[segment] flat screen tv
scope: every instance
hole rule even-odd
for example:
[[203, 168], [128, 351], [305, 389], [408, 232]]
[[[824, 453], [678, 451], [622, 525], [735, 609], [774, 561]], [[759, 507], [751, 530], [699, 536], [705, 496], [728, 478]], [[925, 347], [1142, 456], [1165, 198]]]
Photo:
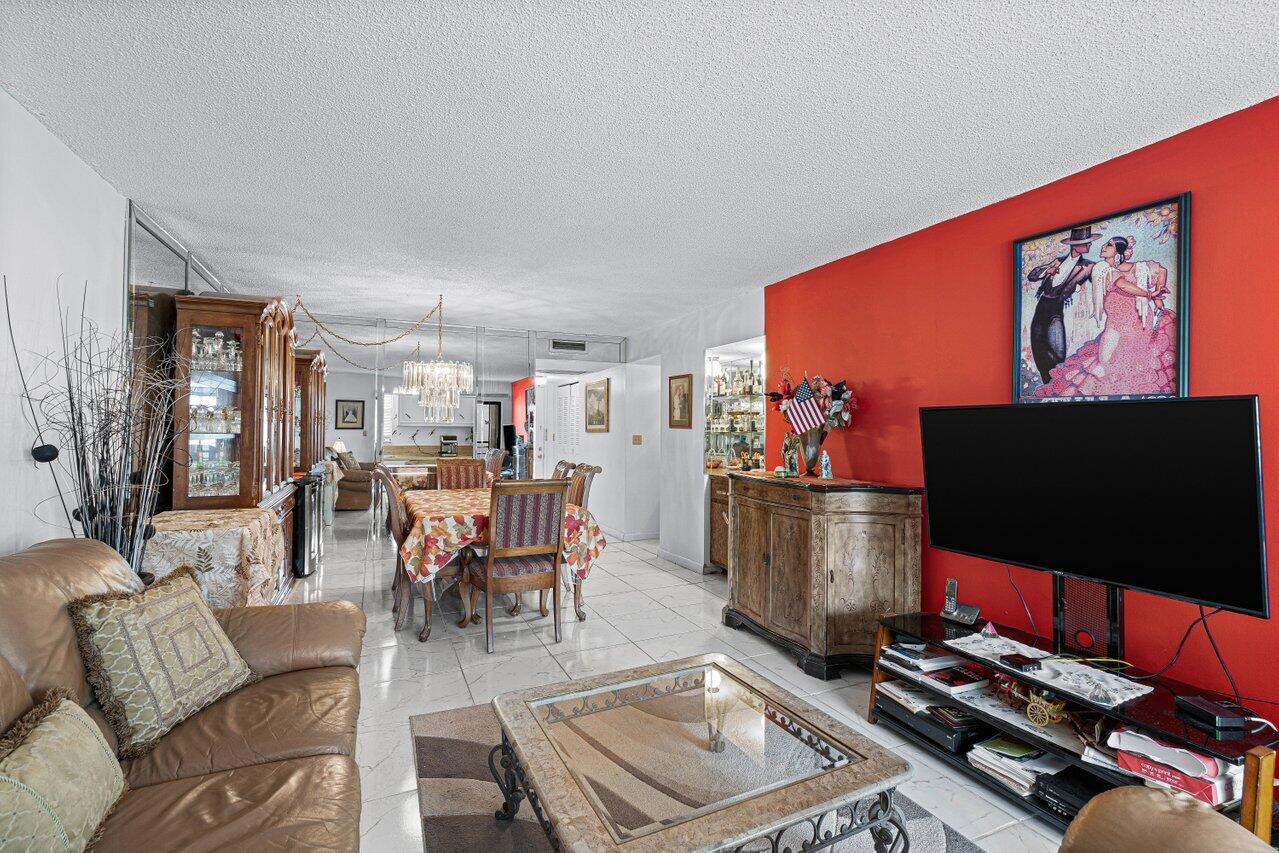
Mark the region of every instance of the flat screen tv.
[[1269, 618], [1257, 397], [1232, 397], [925, 408], [920, 410], [929, 543], [936, 548]]

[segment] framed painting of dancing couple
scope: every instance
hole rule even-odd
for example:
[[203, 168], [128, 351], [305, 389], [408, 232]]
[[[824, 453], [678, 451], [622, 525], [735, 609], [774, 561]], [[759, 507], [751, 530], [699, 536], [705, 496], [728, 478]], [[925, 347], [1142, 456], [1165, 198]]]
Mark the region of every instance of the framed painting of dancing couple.
[[1013, 402], [1017, 403], [1170, 397], [1187, 395], [1189, 239], [1189, 192], [1014, 241], [1015, 296], [1014, 305]]

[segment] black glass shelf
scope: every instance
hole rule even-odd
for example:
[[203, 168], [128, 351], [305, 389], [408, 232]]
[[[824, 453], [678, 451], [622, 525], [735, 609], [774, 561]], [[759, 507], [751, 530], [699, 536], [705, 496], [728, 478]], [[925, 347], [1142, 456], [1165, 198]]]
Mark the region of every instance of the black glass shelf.
[[[1034, 673], [1025, 673], [947, 645], [945, 641], [978, 632], [978, 627], [968, 627], [945, 621], [937, 613], [916, 613], [883, 618], [881, 624], [895, 634], [945, 649], [949, 653], [965, 658], [985, 668], [1010, 675], [1020, 681], [1040, 687], [1068, 700], [1071, 705], [1105, 715], [1174, 744], [1199, 751], [1232, 764], [1243, 764], [1245, 753], [1256, 747], [1274, 748], [1279, 742], [1279, 733], [1269, 729], [1244, 734], [1234, 739], [1218, 739], [1187, 722], [1175, 712], [1174, 696], [1199, 696], [1228, 701], [1232, 697], [1163, 677], [1136, 680], [1154, 690], [1115, 707], [1106, 707], [1081, 696], [1065, 693], [1052, 685], [1035, 678]], [[996, 624], [996, 629], [1002, 637], [1053, 653], [1052, 642], [1018, 629]], [[1126, 668], [1123, 675], [1144, 676], [1149, 674], [1136, 668]]]

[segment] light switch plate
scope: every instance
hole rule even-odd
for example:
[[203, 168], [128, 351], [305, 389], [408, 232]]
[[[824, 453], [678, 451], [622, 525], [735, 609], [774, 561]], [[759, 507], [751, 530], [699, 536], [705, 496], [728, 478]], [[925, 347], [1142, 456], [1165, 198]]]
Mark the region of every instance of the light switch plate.
[[642, 445], [643, 441], [642, 435], [638, 434], [633, 434], [632, 437], [632, 444], [637, 446]]

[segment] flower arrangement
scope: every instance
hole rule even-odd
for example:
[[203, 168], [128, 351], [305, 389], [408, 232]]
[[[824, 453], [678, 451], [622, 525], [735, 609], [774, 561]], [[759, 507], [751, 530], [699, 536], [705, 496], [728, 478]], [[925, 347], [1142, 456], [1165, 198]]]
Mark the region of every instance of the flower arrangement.
[[[815, 375], [810, 379], [806, 373], [798, 386], [793, 384], [789, 370], [783, 369], [778, 390], [767, 395], [774, 409], [783, 414], [792, 430], [783, 441], [783, 455], [786, 473], [798, 474], [798, 455], [802, 453], [806, 472], [811, 475], [819, 461], [820, 445], [831, 430], [852, 427], [852, 411], [858, 407], [858, 402], [845, 381], [832, 383], [820, 375]], [[822, 467], [829, 479], [829, 463]]]
[[[820, 375], [815, 375], [810, 379], [805, 372], [801, 386], [807, 383], [822, 420], [821, 428], [827, 431], [834, 429], [852, 427], [852, 411], [858, 408], [858, 400], [844, 381], [832, 383]], [[796, 389], [792, 382], [789, 370], [784, 368], [778, 390], [767, 395], [775, 410], [786, 414], [795, 401]], [[796, 432], [802, 432], [789, 416], [788, 421]]]

